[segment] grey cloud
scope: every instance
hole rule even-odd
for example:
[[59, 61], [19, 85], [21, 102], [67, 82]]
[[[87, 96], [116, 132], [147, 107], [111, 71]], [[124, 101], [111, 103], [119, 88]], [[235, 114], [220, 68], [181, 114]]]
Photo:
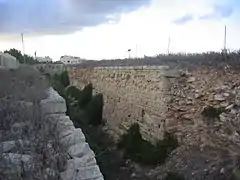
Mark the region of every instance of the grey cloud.
[[185, 15], [181, 17], [174, 20], [173, 23], [176, 24], [180, 25], [185, 24], [190, 21], [193, 20], [193, 15], [189, 14], [185, 14]]
[[221, 19], [225, 18], [230, 17], [233, 12], [233, 8], [229, 7], [230, 6], [225, 6], [215, 5], [211, 13], [207, 14], [204, 15], [199, 17], [199, 18], [203, 20], [214, 19]]
[[[95, 26], [110, 21], [119, 21], [119, 13], [124, 13], [136, 10], [140, 7], [149, 4], [151, 0], [4, 0], [0, 0], [0, 33], [18, 33], [22, 32], [35, 33], [43, 33], [47, 34], [52, 33], [66, 33], [75, 31], [87, 27]], [[114, 18], [109, 18], [106, 16], [114, 14]]]

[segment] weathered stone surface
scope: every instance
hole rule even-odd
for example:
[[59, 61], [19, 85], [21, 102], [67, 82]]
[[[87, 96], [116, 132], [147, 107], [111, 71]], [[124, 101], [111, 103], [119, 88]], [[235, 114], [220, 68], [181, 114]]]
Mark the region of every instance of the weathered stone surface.
[[[115, 136], [118, 136], [125, 132], [130, 125], [135, 122], [139, 123], [141, 132], [144, 138], [149, 140], [161, 138], [161, 132], [167, 131], [175, 134], [183, 148], [196, 147], [198, 153], [210, 161], [202, 163], [203, 158], [191, 158], [188, 150], [177, 152], [180, 153], [172, 158], [176, 160], [174, 166], [167, 166], [164, 172], [177, 166], [180, 169], [189, 170], [189, 180], [191, 177], [203, 177], [207, 174], [202, 171], [219, 173], [223, 165], [220, 161], [224, 160], [227, 154], [238, 154], [240, 146], [239, 138], [240, 106], [240, 88], [239, 70], [224, 68], [216, 68], [216, 64], [210, 67], [195, 67], [187, 70], [180, 75], [182, 76], [172, 75], [171, 71], [144, 67], [140, 68], [129, 68], [125, 67], [121, 68], [68, 68], [71, 81], [74, 85], [82, 87], [91, 81], [97, 93], [102, 93], [104, 97], [104, 117], [107, 121], [105, 130]], [[209, 113], [205, 114], [202, 113], [206, 107], [212, 107]], [[225, 153], [224, 158], [217, 159], [212, 156], [219, 156], [223, 151]], [[179, 163], [177, 161], [184, 155], [189, 162], [183, 161]], [[213, 153], [203, 152], [204, 148], [213, 150]], [[221, 168], [217, 170], [213, 170], [213, 164]], [[199, 172], [192, 167], [199, 166]], [[216, 179], [210, 175], [207, 179]], [[184, 166], [188, 163], [188, 167]]]
[[77, 169], [78, 167], [85, 166], [91, 166], [96, 165], [96, 161], [94, 153], [91, 152], [93, 151], [89, 151], [89, 152], [85, 154], [81, 157], [74, 157], [74, 158], [67, 161], [66, 169]]
[[65, 113], [66, 111], [66, 106], [65, 101], [56, 91], [51, 88], [50, 88], [48, 92], [47, 91], [48, 95], [48, 98], [41, 101], [41, 104], [40, 102], [42, 109], [43, 113], [48, 114], [61, 113]]
[[222, 109], [226, 109], [230, 115], [237, 115], [239, 110], [234, 107], [240, 105], [239, 71], [233, 71], [214, 68], [198, 68], [190, 70], [180, 76], [168, 76], [168, 70], [144, 68], [123, 68], [91, 68], [87, 69], [81, 68], [68, 68], [71, 81], [74, 81], [75, 85], [82, 85], [91, 82], [97, 92], [103, 93], [104, 97], [104, 117], [107, 121], [106, 125], [108, 132], [115, 136], [119, 136], [129, 128], [132, 123], [137, 122], [140, 126], [140, 130], [144, 138], [150, 140], [162, 138], [163, 131], [167, 131], [175, 133], [181, 143], [202, 146], [210, 145], [214, 147], [223, 146], [226, 137], [230, 138], [228, 128], [233, 132], [235, 128], [229, 126], [231, 124], [221, 124], [229, 121], [233, 122], [234, 118], [230, 119], [230, 117], [220, 115], [220, 123], [218, 120], [214, 121], [213, 125], [220, 128], [210, 135], [209, 131], [214, 127], [208, 127], [208, 122], [203, 120], [202, 112], [205, 107], [211, 106], [218, 111], [222, 111]]
[[61, 174], [61, 179], [64, 180], [94, 180], [96, 179], [103, 180], [103, 178], [102, 174], [101, 174], [98, 166], [96, 165], [94, 166], [81, 167], [77, 169], [70, 169], [66, 171]]
[[162, 123], [166, 118], [164, 113], [168, 110], [167, 103], [170, 99], [168, 94], [170, 89], [170, 82], [176, 78], [180, 77], [180, 72], [163, 67], [138, 67], [128, 68], [124, 67], [122, 68], [114, 68], [110, 69], [106, 68], [80, 69], [75, 68], [69, 69], [69, 75], [71, 82], [80, 87], [90, 82], [94, 85], [94, 89], [98, 92], [103, 93], [104, 101], [103, 118], [107, 120], [108, 131], [111, 132], [114, 137], [118, 138], [118, 136], [126, 131], [125, 127], [130, 127], [131, 123], [137, 122], [140, 124], [140, 128], [143, 133], [144, 138], [150, 140], [162, 138], [162, 133], [159, 133]]
[[20, 140], [7, 141], [0, 143], [0, 151], [4, 153], [12, 151], [13, 149], [20, 150], [22, 151], [24, 147], [29, 146], [30, 144], [30, 142], [29, 141], [18, 139]]
[[0, 65], [1, 69], [3, 67], [7, 69], [18, 69], [20, 64], [18, 60], [13, 56], [8, 53], [4, 53], [0, 52]]
[[196, 81], [196, 78], [194, 77], [188, 77], [190, 78], [186, 81], [189, 83]]
[[32, 162], [32, 157], [29, 155], [18, 154], [10, 153], [3, 153], [1, 159], [2, 157], [0, 165], [1, 168], [14, 167], [15, 167], [19, 169], [21, 169], [22, 163], [25, 168], [31, 168]]
[[224, 101], [226, 98], [221, 94], [217, 94], [214, 96], [214, 100], [220, 101]]
[[[66, 108], [65, 103], [59, 96], [54, 90], [50, 90], [49, 93], [53, 93], [53, 95], [50, 94], [46, 101], [42, 102], [42, 107], [45, 114], [47, 114], [47, 119], [51, 125], [56, 126], [56, 132], [60, 138], [60, 142], [67, 151], [70, 157], [74, 159], [68, 159], [65, 171], [61, 174], [62, 179], [67, 180], [82, 179], [91, 180], [96, 179], [103, 180], [103, 177], [97, 165], [94, 153], [93, 152], [85, 141], [85, 137], [81, 129], [75, 129], [73, 124], [69, 117], [65, 115], [65, 111], [64, 108]], [[46, 172], [46, 174], [54, 176], [55, 172]], [[46, 110], [45, 104], [47, 104], [48, 110]], [[52, 108], [52, 106], [56, 105], [56, 108]], [[63, 103], [64, 102], [64, 106]]]
[[85, 155], [83, 154], [93, 154], [93, 153], [88, 144], [84, 142], [85, 143], [80, 143], [73, 145], [68, 148], [68, 153], [73, 157], [81, 157]]
[[60, 139], [60, 142], [64, 144], [65, 146], [69, 146], [74, 145], [76, 144], [85, 142], [85, 137], [81, 130], [82, 129], [77, 128], [79, 129], [74, 129], [71, 133]]

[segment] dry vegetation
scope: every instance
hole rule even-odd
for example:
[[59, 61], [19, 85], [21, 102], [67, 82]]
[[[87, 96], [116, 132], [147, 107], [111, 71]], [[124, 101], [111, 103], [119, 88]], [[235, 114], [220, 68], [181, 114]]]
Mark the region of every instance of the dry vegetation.
[[59, 179], [59, 173], [63, 170], [65, 162], [66, 156], [64, 149], [59, 142], [58, 135], [55, 130], [56, 126], [54, 121], [42, 115], [39, 102], [47, 96], [45, 92], [48, 87], [48, 85], [43, 77], [36, 71], [29, 66], [23, 65], [19, 69], [11, 71], [5, 70], [0, 70], [0, 120], [1, 118], [0, 127], [0, 179], [7, 180], [33, 180], [37, 179], [41, 180], [48, 179]]
[[239, 61], [240, 59], [240, 51], [235, 51], [226, 55], [221, 53], [214, 52], [186, 54], [183, 53], [175, 54], [164, 55], [164, 54], [157, 55], [153, 57], [149, 57], [145, 56], [144, 58], [119, 59], [109, 60], [103, 60], [99, 61], [87, 60], [76, 66], [83, 67], [97, 67], [120, 66], [157, 66], [166, 65], [170, 67], [171, 68], [181, 68], [179, 69], [186, 68], [190, 69], [193, 68], [206, 66], [204, 67], [212, 67], [216, 68], [217, 67], [221, 68], [226, 66], [227, 65], [239, 69], [240, 65]]

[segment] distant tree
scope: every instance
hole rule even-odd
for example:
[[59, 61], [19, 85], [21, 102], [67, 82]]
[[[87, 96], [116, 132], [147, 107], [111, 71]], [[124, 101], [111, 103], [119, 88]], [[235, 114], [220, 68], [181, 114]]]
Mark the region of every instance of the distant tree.
[[36, 64], [39, 62], [33, 58], [34, 57], [27, 55], [22, 56], [25, 58], [23, 58], [26, 64]]

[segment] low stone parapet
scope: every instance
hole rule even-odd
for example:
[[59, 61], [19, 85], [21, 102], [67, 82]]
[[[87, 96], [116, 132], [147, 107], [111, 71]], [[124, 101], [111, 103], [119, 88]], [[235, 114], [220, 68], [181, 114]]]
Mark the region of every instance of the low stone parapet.
[[69, 117], [65, 115], [66, 109], [66, 105], [65, 101], [54, 89], [50, 88], [47, 93], [48, 94], [48, 98], [41, 101], [42, 112], [48, 117], [52, 124], [56, 126], [56, 131], [59, 135], [60, 143], [65, 147], [69, 155], [66, 166], [65, 171], [61, 173], [61, 180], [104, 180], [102, 173], [101, 173], [96, 161], [94, 152], [90, 148], [81, 129], [79, 128], [75, 128], [72, 122]]

